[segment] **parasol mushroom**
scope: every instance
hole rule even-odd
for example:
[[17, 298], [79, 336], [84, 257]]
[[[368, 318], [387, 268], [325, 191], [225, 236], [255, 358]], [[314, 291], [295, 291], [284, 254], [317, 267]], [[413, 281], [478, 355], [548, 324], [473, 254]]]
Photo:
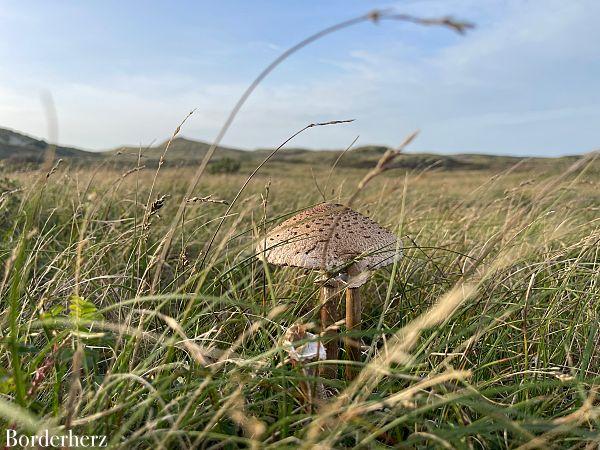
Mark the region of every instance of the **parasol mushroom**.
[[[317, 270], [326, 275], [326, 282], [322, 285], [321, 326], [325, 336], [324, 344], [328, 360], [338, 359], [338, 343], [336, 337], [337, 332], [329, 328], [339, 319], [339, 308], [334, 296], [340, 284], [346, 285], [346, 323], [347, 331], [360, 331], [361, 305], [359, 289], [368, 279], [371, 271], [392, 264], [397, 254], [397, 237], [369, 218], [344, 205], [328, 203], [322, 203], [288, 219], [270, 231], [258, 246], [259, 256], [264, 256], [267, 262], [275, 265], [299, 267], [310, 270]], [[344, 342], [350, 361], [360, 361], [360, 343], [347, 337]], [[323, 368], [322, 375], [332, 378], [337, 376], [337, 365], [331, 364]], [[349, 365], [346, 368], [346, 378], [350, 379], [354, 377], [354, 368]]]

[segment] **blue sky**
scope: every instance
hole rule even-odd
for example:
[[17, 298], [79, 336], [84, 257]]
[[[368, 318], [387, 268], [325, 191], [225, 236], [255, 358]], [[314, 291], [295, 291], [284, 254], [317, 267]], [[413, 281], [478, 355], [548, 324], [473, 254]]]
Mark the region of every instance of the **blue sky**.
[[427, 16], [451, 15], [477, 23], [477, 29], [462, 37], [444, 29], [423, 28], [403, 23], [363, 24], [328, 37], [299, 52], [273, 73], [248, 101], [223, 143], [248, 149], [275, 146], [292, 133], [310, 122], [354, 118], [350, 125], [313, 129], [298, 138], [293, 145], [315, 148], [344, 148], [359, 134], [359, 144], [397, 144], [415, 128], [422, 131], [411, 150], [444, 153], [465, 152], [547, 156], [587, 152], [600, 146], [600, 26], [600, 2], [593, 0], [527, 0], [313, 1], [56, 1], [0, 0], [0, 125], [45, 138], [49, 135], [40, 95], [50, 91], [57, 109], [60, 143], [92, 149], [106, 149], [124, 144], [145, 145], [165, 139], [192, 108], [198, 109], [182, 129], [182, 136], [211, 141], [232, 105], [255, 75], [284, 49], [321, 28], [378, 7]]

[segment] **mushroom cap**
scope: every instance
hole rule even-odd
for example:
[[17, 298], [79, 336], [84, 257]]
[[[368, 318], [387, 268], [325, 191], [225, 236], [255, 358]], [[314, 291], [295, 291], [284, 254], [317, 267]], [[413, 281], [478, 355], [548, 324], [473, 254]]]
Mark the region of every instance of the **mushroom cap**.
[[[331, 272], [343, 270], [354, 276], [391, 264], [401, 253], [396, 251], [397, 243], [396, 236], [369, 218], [344, 205], [328, 203], [321, 203], [286, 220], [271, 230], [258, 246], [259, 257], [264, 256], [269, 263], [279, 265]], [[365, 283], [368, 277], [357, 276], [357, 283], [350, 287], [356, 287]]]

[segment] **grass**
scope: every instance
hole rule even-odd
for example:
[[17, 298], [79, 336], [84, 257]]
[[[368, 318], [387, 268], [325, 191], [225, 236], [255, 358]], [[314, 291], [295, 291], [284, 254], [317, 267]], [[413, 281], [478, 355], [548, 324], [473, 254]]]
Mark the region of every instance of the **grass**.
[[[472, 25], [449, 18], [426, 19], [383, 11], [363, 15], [321, 30], [287, 49], [259, 74], [236, 103], [212, 146], [205, 148], [202, 161], [178, 169], [161, 166], [171, 140], [152, 169], [144, 170], [128, 155], [114, 154], [85, 166], [54, 165], [38, 171], [6, 173], [0, 199], [0, 255], [5, 266], [0, 291], [0, 426], [27, 434], [51, 430], [52, 434], [106, 435], [112, 448], [418, 448], [593, 448], [599, 444], [600, 333], [598, 329], [600, 213], [599, 166], [593, 157], [511, 163], [504, 159], [487, 171], [481, 157], [461, 157], [440, 166], [456, 170], [439, 171], [429, 158], [408, 161], [372, 148], [374, 168], [351, 151], [344, 155], [305, 154], [296, 164], [278, 155], [248, 179], [248, 161], [243, 161], [241, 174], [205, 175], [203, 171], [244, 103], [261, 81], [288, 57], [318, 39], [358, 23], [391, 20], [446, 27], [462, 33]], [[363, 289], [363, 329], [358, 336], [368, 347], [356, 381], [320, 380], [338, 394], [310, 413], [298, 389], [308, 378], [288, 362], [282, 340], [291, 324], [313, 326], [318, 313], [316, 275], [293, 269], [274, 269], [258, 261], [254, 249], [264, 230], [287, 214], [325, 200], [348, 203], [398, 233], [403, 242], [404, 258], [392, 267], [378, 271]], [[384, 172], [394, 161], [401, 169]], [[182, 141], [172, 140], [174, 151]]]
[[[311, 414], [307, 414], [298, 389], [304, 375], [288, 363], [281, 342], [287, 328], [295, 323], [315, 323], [318, 316], [315, 274], [265, 266], [255, 258], [254, 250], [262, 231], [285, 215], [323, 200], [348, 201], [368, 169], [337, 167], [330, 176], [328, 165], [306, 166], [276, 162], [267, 165], [251, 181], [226, 218], [208, 254], [203, 253], [228, 206], [220, 203], [199, 202], [186, 204], [157, 281], [153, 283], [163, 245], [194, 169], [163, 169], [156, 178], [153, 170], [130, 171], [130, 162], [120, 171], [61, 166], [49, 177], [40, 172], [9, 173], [3, 182], [0, 215], [2, 237], [0, 255], [5, 269], [0, 294], [0, 427], [32, 433], [48, 428], [60, 434], [70, 428], [79, 435], [107, 435], [114, 448], [220, 448], [321, 446], [488, 448], [594, 448], [599, 439], [600, 334], [598, 330], [600, 290], [600, 169], [597, 162], [586, 159], [523, 169], [451, 171], [392, 170], [376, 178], [354, 199], [354, 207], [402, 235], [405, 256], [396, 267], [379, 270], [363, 289], [363, 341], [371, 348], [357, 382], [328, 381], [340, 394]], [[194, 196], [231, 200], [247, 177], [243, 174], [203, 176]]]

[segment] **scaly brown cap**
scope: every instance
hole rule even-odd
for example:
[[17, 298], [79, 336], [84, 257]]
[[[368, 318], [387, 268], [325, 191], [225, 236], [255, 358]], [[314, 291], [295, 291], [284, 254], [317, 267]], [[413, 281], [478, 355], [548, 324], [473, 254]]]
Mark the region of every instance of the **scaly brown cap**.
[[[342, 270], [349, 271], [353, 274], [361, 274], [393, 263], [395, 257], [399, 256], [396, 251], [397, 241], [396, 236], [369, 218], [343, 205], [327, 203], [322, 203], [288, 219], [270, 231], [258, 246], [259, 257], [265, 256], [270, 264], [298, 267], [329, 272]], [[365, 282], [368, 277], [358, 277], [358, 284], [351, 287], [357, 287]], [[342, 269], [349, 265], [349, 269]]]

